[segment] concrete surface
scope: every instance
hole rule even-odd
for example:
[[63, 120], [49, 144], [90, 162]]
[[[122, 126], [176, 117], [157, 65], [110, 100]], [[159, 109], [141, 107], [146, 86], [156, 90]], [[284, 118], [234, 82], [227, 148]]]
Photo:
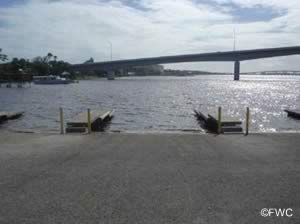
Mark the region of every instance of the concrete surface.
[[[101, 134], [64, 136], [56, 135], [0, 133], [0, 223], [28, 223], [32, 224], [51, 223], [168, 223], [189, 223], [194, 224], [217, 223], [295, 223], [299, 220], [299, 164], [300, 134], [259, 134], [246, 137], [239, 135], [220, 136], [192, 134]], [[259, 212], [263, 208], [293, 208], [293, 218], [283, 217], [262, 217]]]

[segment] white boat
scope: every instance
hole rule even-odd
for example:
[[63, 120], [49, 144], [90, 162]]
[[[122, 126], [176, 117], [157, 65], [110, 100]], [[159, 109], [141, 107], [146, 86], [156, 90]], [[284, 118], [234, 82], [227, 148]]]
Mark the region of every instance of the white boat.
[[57, 76], [50, 75], [48, 76], [34, 76], [33, 79], [33, 83], [35, 84], [42, 85], [46, 85], [63, 84], [68, 84], [72, 83], [72, 80], [71, 80]]

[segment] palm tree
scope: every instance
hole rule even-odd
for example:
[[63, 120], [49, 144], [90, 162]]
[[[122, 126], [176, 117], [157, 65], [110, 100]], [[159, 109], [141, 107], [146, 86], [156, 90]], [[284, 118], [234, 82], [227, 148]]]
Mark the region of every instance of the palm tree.
[[48, 63], [53, 56], [53, 54], [49, 52], [45, 58], [45, 62]]
[[0, 61], [4, 61], [8, 60], [7, 55], [3, 54], [1, 54], [2, 50], [0, 47]]

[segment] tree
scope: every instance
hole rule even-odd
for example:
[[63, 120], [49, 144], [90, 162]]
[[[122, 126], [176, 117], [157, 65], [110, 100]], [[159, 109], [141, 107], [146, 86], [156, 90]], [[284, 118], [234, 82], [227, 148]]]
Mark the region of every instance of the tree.
[[7, 55], [3, 54], [1, 54], [2, 50], [0, 47], [0, 61], [4, 61], [8, 60], [8, 59]]
[[[42, 57], [40, 56], [34, 58], [30, 61], [23, 58], [19, 59], [17, 58], [13, 58], [11, 62], [4, 64], [1, 65], [1, 71], [4, 71], [8, 73], [18, 74], [21, 73], [25, 73], [33, 75], [43, 76], [52, 75], [60, 75], [64, 72], [70, 72], [70, 64], [62, 60], [57, 60], [58, 57], [52, 54], [53, 53], [48, 53], [47, 55]], [[1, 61], [7, 60], [7, 56], [3, 54], [0, 54]], [[0, 51], [1, 53], [1, 48]]]
[[45, 58], [45, 62], [49, 63], [51, 59], [53, 56], [53, 54], [49, 52]]
[[[69, 71], [70, 69], [70, 64], [61, 60], [57, 61], [58, 56], [53, 56], [53, 54], [52, 53], [48, 53], [47, 56], [41, 57], [35, 57], [32, 61], [32, 66], [31, 64], [32, 70], [36, 75], [46, 76], [44, 75], [60, 75], [65, 71]], [[53, 60], [50, 59], [54, 58], [53, 59]]]
[[70, 69], [70, 64], [61, 60], [59, 61], [51, 61], [49, 62], [50, 66], [50, 72], [51, 74], [60, 75], [65, 71], [69, 71]]
[[45, 75], [49, 75], [49, 66], [45, 58], [47, 57], [43, 57], [37, 56], [39, 57], [35, 57], [32, 61], [31, 67], [33, 72], [37, 75], [41, 75], [41, 76]]
[[17, 58], [13, 58], [10, 64], [10, 69], [15, 72], [19, 71], [20, 69], [24, 71], [30, 69], [31, 65], [29, 61], [23, 58], [19, 59]]
[[87, 64], [94, 63], [94, 59], [91, 57], [90, 59], [84, 62], [84, 64]]

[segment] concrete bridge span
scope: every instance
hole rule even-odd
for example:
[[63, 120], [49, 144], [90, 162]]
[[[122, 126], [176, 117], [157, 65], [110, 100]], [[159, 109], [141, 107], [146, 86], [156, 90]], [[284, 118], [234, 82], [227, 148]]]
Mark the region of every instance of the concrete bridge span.
[[144, 66], [158, 64], [180, 63], [189, 62], [234, 62], [234, 80], [239, 80], [240, 72], [240, 62], [242, 61], [258, 59], [275, 57], [295, 55], [300, 55], [300, 46], [291, 46], [293, 47], [270, 48], [247, 50], [243, 50], [222, 52], [218, 52], [195, 54], [164, 56], [158, 57], [142, 58], [122, 60], [109, 61], [92, 63], [86, 64], [75, 64], [71, 66], [73, 70], [78, 71], [86, 71], [90, 70], [95, 71], [100, 70], [109, 71], [111, 72], [115, 70], [120, 69], [137, 66]]

